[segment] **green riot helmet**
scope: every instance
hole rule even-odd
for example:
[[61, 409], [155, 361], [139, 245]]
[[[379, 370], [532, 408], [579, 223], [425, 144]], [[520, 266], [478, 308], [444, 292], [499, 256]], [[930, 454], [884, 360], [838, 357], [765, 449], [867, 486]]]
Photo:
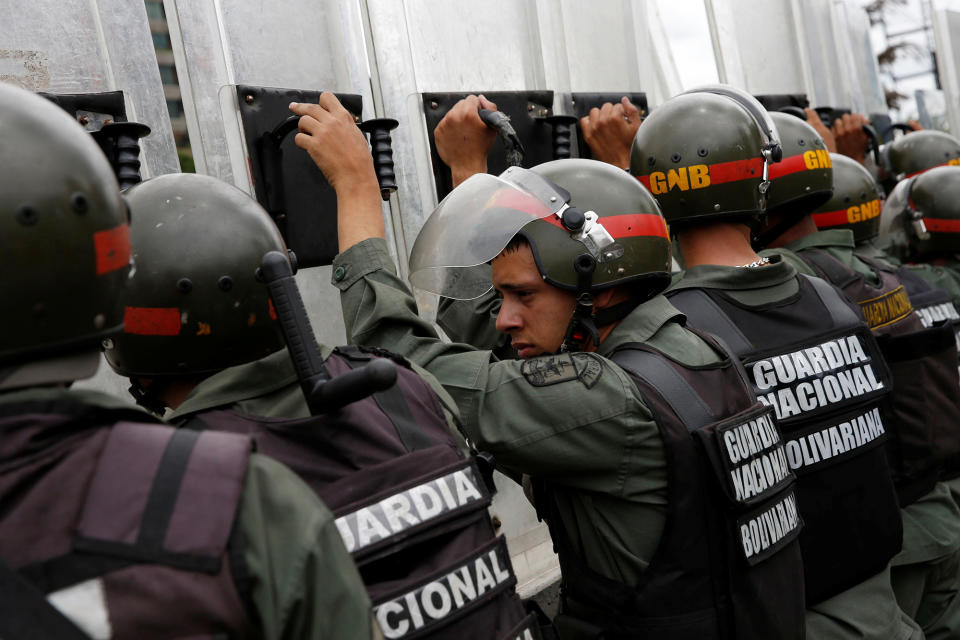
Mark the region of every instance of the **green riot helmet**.
[[904, 258], [928, 258], [940, 255], [960, 252], [960, 167], [948, 166], [935, 168], [900, 182], [891, 193], [883, 209], [883, 229], [888, 235], [904, 237], [907, 248]]
[[235, 187], [208, 176], [193, 174], [168, 174], [137, 184], [125, 192], [136, 220], [132, 235], [136, 267], [125, 297], [125, 332], [105, 345], [105, 357], [116, 372], [131, 377], [177, 376], [208, 373], [261, 358], [284, 347], [280, 329], [265, 286], [256, 276], [261, 259], [269, 251], [286, 251], [283, 240], [269, 216], [256, 201]]
[[[0, 211], [0, 263], [4, 270], [0, 300], [4, 329], [0, 338], [0, 388], [75, 380], [95, 374], [100, 340], [119, 330], [124, 315], [119, 301], [130, 267], [129, 217], [112, 169], [93, 138], [60, 108], [31, 92], [0, 83]], [[48, 360], [73, 356], [76, 367], [53, 368], [24, 380], [23, 371]]]
[[[451, 298], [472, 299], [492, 289], [489, 264], [516, 235], [528, 240], [539, 271], [547, 283], [572, 292], [588, 309], [591, 292], [628, 283], [637, 289], [629, 306], [610, 313], [625, 315], [638, 304], [662, 291], [669, 284], [671, 261], [669, 235], [656, 201], [639, 182], [612, 165], [587, 159], [564, 159], [541, 164], [529, 170], [513, 166], [498, 176], [477, 173], [452, 191], [431, 215], [414, 244], [410, 260], [410, 282], [416, 287]], [[604, 316], [597, 320], [598, 327], [620, 318]], [[567, 348], [574, 348], [568, 339]]]
[[752, 243], [756, 251], [764, 248], [795, 224], [802, 217], [809, 214], [829, 199], [833, 193], [834, 173], [830, 154], [821, 136], [803, 119], [782, 112], [771, 112], [770, 116], [777, 128], [783, 152], [783, 160], [770, 166], [769, 175], [771, 181], [766, 212], [770, 220], [770, 226], [755, 234]]
[[652, 192], [672, 229], [680, 229], [687, 224], [726, 220], [744, 221], [749, 224], [765, 210], [770, 165], [779, 161], [782, 153], [775, 125], [761, 105], [749, 94], [726, 86], [716, 85], [693, 90], [670, 99], [652, 112], [639, 128], [632, 147], [630, 171]]
[[960, 140], [944, 132], [933, 130], [920, 130], [902, 136], [885, 145], [881, 151], [883, 173], [887, 174], [884, 183], [888, 193], [896, 183], [904, 179], [909, 178], [935, 167], [960, 165]]
[[833, 166], [834, 189], [832, 197], [825, 203], [813, 212], [813, 219], [819, 229], [842, 228], [852, 229], [856, 243], [861, 243], [877, 236], [879, 232], [883, 193], [868, 170], [855, 160], [843, 155], [830, 153]]

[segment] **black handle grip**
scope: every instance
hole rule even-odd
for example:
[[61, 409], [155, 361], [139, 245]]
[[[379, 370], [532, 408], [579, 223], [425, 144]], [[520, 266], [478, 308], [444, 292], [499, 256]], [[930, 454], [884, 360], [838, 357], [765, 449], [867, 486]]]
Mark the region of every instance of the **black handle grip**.
[[908, 134], [914, 132], [915, 130], [911, 125], [904, 123], [893, 123], [886, 129], [884, 133], [884, 137], [893, 132], [894, 131], [899, 131], [904, 134]]
[[141, 168], [139, 139], [148, 135], [152, 130], [146, 125], [134, 122], [107, 123], [98, 131], [92, 135], [104, 150], [110, 160], [117, 178], [120, 190], [124, 190], [141, 182], [140, 166]]
[[571, 157], [571, 147], [572, 127], [579, 121], [576, 117], [568, 115], [552, 115], [537, 118], [538, 120], [552, 126], [552, 137], [553, 155], [554, 159], [567, 159]]
[[378, 118], [364, 121], [358, 124], [359, 128], [370, 135], [374, 167], [380, 187], [382, 200], [388, 201], [391, 193], [395, 192], [397, 188], [392, 149], [392, 141], [390, 131], [398, 126], [398, 120], [386, 118]]
[[876, 167], [881, 167], [880, 148], [881, 144], [876, 131], [872, 125], [866, 124], [862, 128], [868, 139], [868, 148], [872, 153]]
[[478, 114], [482, 121], [489, 127], [497, 131], [506, 149], [506, 162], [508, 166], [521, 166], [525, 155], [525, 150], [521, 141], [510, 121], [509, 116], [502, 112], [485, 109], [479, 109]]
[[321, 382], [314, 387], [313, 395], [317, 400], [317, 409], [323, 412], [333, 411], [380, 391], [386, 390], [395, 384], [397, 377], [397, 369], [393, 363], [385, 359], [376, 359], [364, 366], [339, 375], [325, 382]]
[[261, 262], [261, 272], [265, 281], [297, 374], [309, 405], [313, 396], [316, 385], [329, 379], [307, 314], [293, 275], [291, 266], [286, 255], [277, 251], [271, 251], [264, 256]]

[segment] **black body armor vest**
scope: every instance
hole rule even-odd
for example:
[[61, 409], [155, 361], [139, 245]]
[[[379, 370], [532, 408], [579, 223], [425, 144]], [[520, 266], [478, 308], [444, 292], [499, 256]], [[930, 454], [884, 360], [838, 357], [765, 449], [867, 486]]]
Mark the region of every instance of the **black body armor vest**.
[[397, 385], [333, 412], [299, 419], [271, 418], [247, 415], [231, 409], [202, 412], [188, 417], [184, 427], [231, 431], [251, 435], [259, 451], [286, 464], [311, 486], [335, 515], [338, 528], [370, 593], [376, 618], [386, 638], [447, 638], [461, 640], [533, 640], [540, 637], [535, 615], [527, 616], [515, 591], [516, 580], [504, 538], [495, 535], [487, 510], [493, 495], [492, 469], [485, 458], [465, 455], [452, 436], [437, 395], [401, 358], [376, 350], [341, 346], [323, 363], [333, 377], [385, 355], [399, 363]]
[[[902, 267], [897, 272], [925, 328], [946, 325], [951, 327], [955, 337], [958, 353], [960, 353], [960, 316], [952, 297], [948, 292], [935, 286], [919, 277], [910, 270]], [[950, 480], [960, 477], [960, 455], [955, 455], [944, 463], [940, 477], [944, 480]], [[958, 355], [958, 370], [960, 370], [960, 355]]]
[[557, 523], [556, 504], [549, 483], [538, 482], [537, 508], [549, 524], [563, 567], [563, 613], [555, 620], [562, 638], [626, 638], [700, 640], [781, 638], [798, 640], [804, 637], [803, 569], [798, 539], [802, 525], [794, 489], [796, 480], [788, 465], [782, 436], [769, 407], [759, 404], [747, 385], [739, 363], [709, 337], [703, 336], [725, 358], [719, 363], [704, 367], [687, 367], [645, 344], [623, 345], [611, 359], [630, 374], [654, 416], [666, 449], [669, 498], [665, 528], [656, 552], [639, 585], [631, 586], [607, 578], [585, 566]]
[[250, 439], [230, 433], [178, 431], [164, 425], [127, 422], [150, 419], [139, 411], [108, 409], [71, 399], [0, 405], [0, 433], [8, 444], [19, 443], [19, 450], [0, 475], [0, 501], [4, 506], [0, 529], [0, 554], [27, 583], [65, 608], [67, 615], [87, 621], [84, 627], [97, 637], [157, 639], [217, 637], [248, 638], [257, 634], [250, 615], [249, 593], [240, 576], [246, 575], [235, 521], [251, 449]]
[[689, 324], [721, 337], [741, 360], [759, 400], [775, 409], [778, 423], [786, 439], [785, 448], [790, 467], [797, 476], [797, 500], [805, 528], [800, 535], [808, 607], [837, 594], [880, 572], [902, 546], [902, 522], [885, 450], [886, 424], [881, 408], [890, 387], [890, 376], [875, 339], [853, 309], [832, 286], [819, 279], [800, 276], [798, 293], [776, 303], [753, 307], [741, 304], [716, 289], [679, 289], [667, 293], [671, 303], [688, 316]]
[[[857, 256], [872, 269], [880, 280], [880, 286], [872, 286], [863, 276], [822, 250], [808, 249], [797, 254], [825, 278], [843, 290], [847, 297], [859, 305], [880, 346], [893, 378], [893, 386], [890, 398], [890, 437], [888, 451], [901, 506], [906, 506], [933, 490], [945, 462], [960, 453], [960, 380], [958, 376], [956, 338], [953, 326], [947, 323], [925, 325], [923, 319], [942, 311], [945, 300], [929, 285], [922, 292], [914, 282], [903, 282], [896, 273], [867, 257]], [[924, 314], [913, 312], [917, 299], [924, 305]]]

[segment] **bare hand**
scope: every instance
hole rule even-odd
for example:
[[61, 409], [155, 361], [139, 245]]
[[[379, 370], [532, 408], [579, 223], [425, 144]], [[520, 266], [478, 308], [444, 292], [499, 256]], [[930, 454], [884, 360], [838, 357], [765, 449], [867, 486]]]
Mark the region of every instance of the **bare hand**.
[[319, 98], [317, 104], [292, 103], [289, 107], [293, 113], [300, 116], [298, 133], [294, 144], [308, 152], [329, 183], [340, 193], [356, 186], [368, 184], [372, 180], [376, 185], [376, 176], [367, 139], [357, 126], [352, 114], [344, 108], [332, 93], [324, 92]]
[[456, 103], [452, 109], [441, 119], [434, 131], [434, 138], [438, 154], [442, 161], [451, 168], [454, 188], [473, 174], [487, 172], [487, 157], [498, 134], [482, 121], [478, 113], [479, 109], [497, 110], [496, 104], [481, 96], [470, 95]]
[[583, 136], [595, 159], [623, 168], [629, 167], [630, 161], [630, 152], [635, 135], [641, 123], [641, 112], [624, 96], [618, 104], [606, 103], [600, 108], [593, 108], [587, 116], [581, 118], [580, 123]]
[[836, 153], [837, 149], [836, 141], [832, 132], [826, 127], [818, 114], [812, 108], [806, 107], [804, 111], [806, 115], [806, 122], [814, 128], [824, 141], [826, 147], [829, 152]]
[[845, 114], [840, 118], [836, 119], [833, 125], [832, 130], [836, 140], [837, 152], [853, 159], [862, 164], [864, 159], [869, 136], [863, 131], [863, 125], [869, 124], [868, 120], [861, 114]]
[[913, 130], [918, 131], [925, 129], [918, 121], [914, 119], [909, 119], [906, 124]]
[[291, 103], [289, 107], [292, 112], [300, 116], [298, 133], [295, 138], [295, 145], [307, 151], [336, 192], [338, 207], [338, 237], [341, 251], [367, 238], [384, 236], [384, 231], [379, 186], [374, 169], [372, 157], [366, 138], [357, 126], [353, 116], [344, 108], [332, 93], [323, 92], [318, 100], [318, 104]]

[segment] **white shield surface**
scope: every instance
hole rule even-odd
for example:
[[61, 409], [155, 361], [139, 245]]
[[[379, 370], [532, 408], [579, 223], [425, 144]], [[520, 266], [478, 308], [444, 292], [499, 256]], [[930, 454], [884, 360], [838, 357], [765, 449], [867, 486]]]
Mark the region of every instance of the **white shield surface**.
[[149, 136], [141, 140], [141, 172], [144, 178], [180, 170], [144, 2], [124, 0], [100, 0], [96, 2], [62, 2], [54, 0], [6, 0], [0, 3], [0, 81], [16, 85], [34, 91], [57, 93], [96, 93], [123, 90], [128, 120], [147, 124], [153, 130]]
[[939, 9], [934, 12], [934, 31], [940, 84], [944, 93], [949, 131], [955, 136], [960, 134], [960, 11]]
[[[234, 85], [249, 85], [362, 94], [365, 119], [374, 117], [360, 7], [356, 0], [290, 0], [277, 5], [247, 0], [164, 0], [191, 143], [197, 171], [227, 181], [250, 193], [254, 194]], [[327, 344], [342, 344], [346, 340], [337, 291], [330, 286], [330, 266], [302, 270], [296, 277], [318, 340]]]

